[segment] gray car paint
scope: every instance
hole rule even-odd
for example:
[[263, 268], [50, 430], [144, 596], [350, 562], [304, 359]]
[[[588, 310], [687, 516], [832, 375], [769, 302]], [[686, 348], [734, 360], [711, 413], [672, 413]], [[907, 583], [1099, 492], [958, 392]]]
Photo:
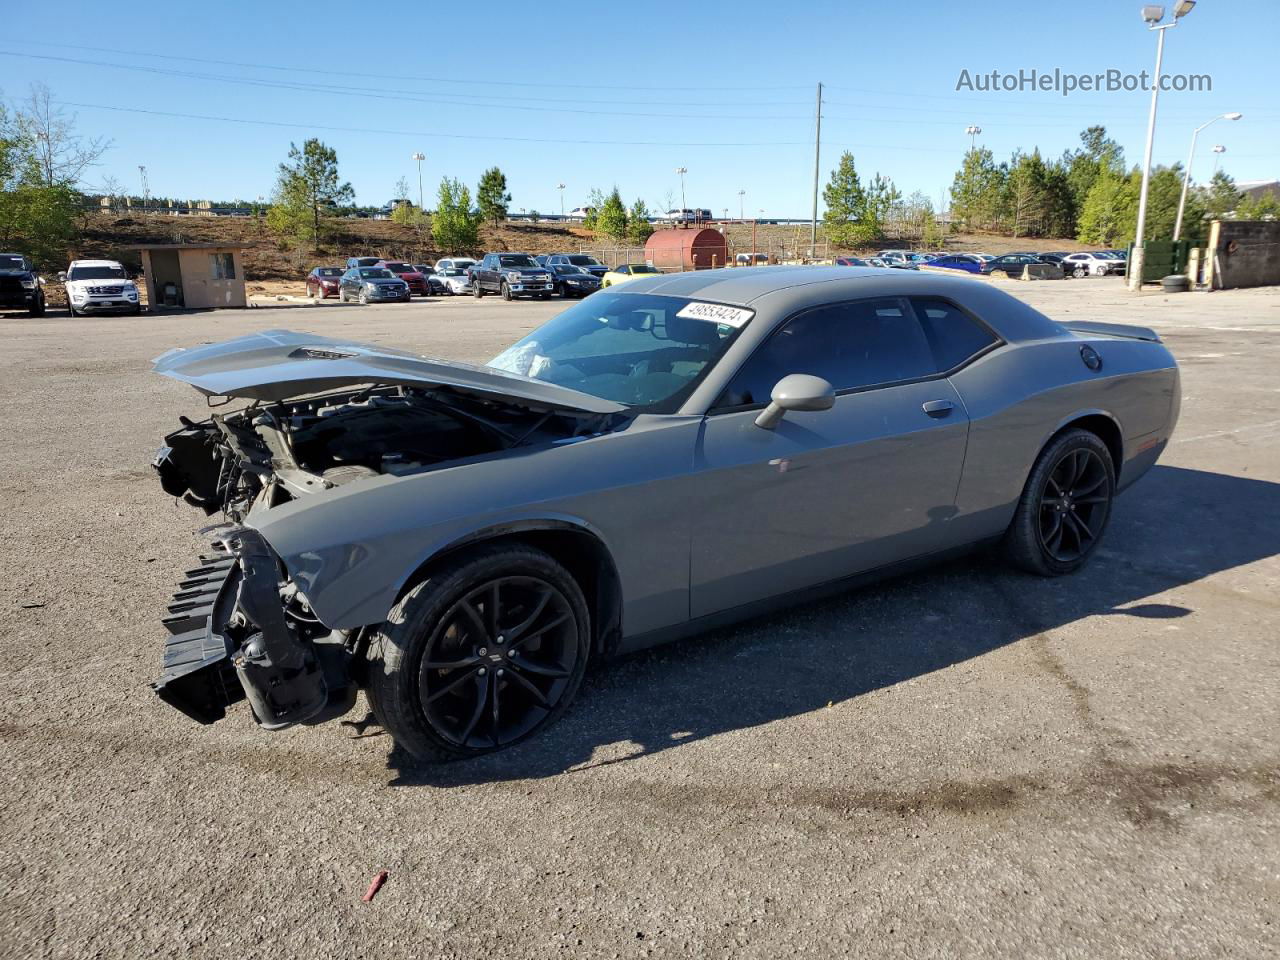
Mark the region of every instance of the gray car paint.
[[[401, 589], [427, 561], [453, 545], [513, 530], [569, 527], [597, 538], [613, 559], [621, 586], [623, 647], [642, 644], [646, 635], [778, 594], [998, 535], [1006, 528], [1034, 459], [1055, 430], [1083, 415], [1105, 415], [1121, 430], [1120, 481], [1129, 485], [1154, 462], [1176, 423], [1179, 399], [1176, 363], [1161, 343], [1071, 332], [985, 281], [895, 270], [769, 267], [638, 278], [616, 292], [675, 295], [752, 308], [756, 314], [675, 416], [640, 415], [601, 435], [476, 458], [420, 474], [370, 478], [249, 515], [329, 627], [350, 628], [383, 621]], [[774, 431], [753, 426], [754, 411], [709, 415], [712, 403], [738, 367], [777, 325], [806, 307], [841, 300], [914, 295], [945, 296], [984, 320], [1005, 342], [950, 376], [841, 396], [832, 411], [788, 414]], [[209, 376], [235, 375], [259, 392], [271, 389], [271, 373], [237, 369], [234, 358], [224, 357]], [[953, 416], [940, 424], [918, 416], [922, 400], [958, 399]], [[473, 379], [475, 368], [443, 363], [417, 382]], [[1104, 357], [1101, 371], [1090, 371], [1079, 358], [1086, 343]], [[208, 393], [212, 382], [187, 370], [188, 380]], [[309, 377], [286, 381], [290, 392]]]

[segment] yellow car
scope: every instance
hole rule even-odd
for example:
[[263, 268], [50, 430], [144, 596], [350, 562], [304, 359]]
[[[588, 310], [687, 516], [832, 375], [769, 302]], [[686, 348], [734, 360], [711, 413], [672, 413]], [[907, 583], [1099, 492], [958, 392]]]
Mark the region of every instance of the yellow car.
[[602, 288], [625, 282], [638, 276], [661, 274], [661, 270], [646, 264], [629, 264], [616, 267], [603, 275], [602, 280]]

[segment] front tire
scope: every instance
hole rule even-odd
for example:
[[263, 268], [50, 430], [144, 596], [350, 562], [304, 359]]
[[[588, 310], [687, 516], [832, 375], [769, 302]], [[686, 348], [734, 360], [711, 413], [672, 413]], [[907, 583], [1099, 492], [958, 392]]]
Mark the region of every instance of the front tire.
[[1087, 563], [1100, 542], [1109, 520], [1116, 487], [1115, 468], [1109, 449], [1096, 434], [1077, 428], [1067, 430], [1054, 437], [1038, 457], [1028, 479], [1005, 540], [1005, 553], [1012, 564], [1028, 572], [1047, 577], [1074, 573]]
[[504, 301], [511, 301], [513, 297], [512, 291], [506, 281], [503, 281], [501, 285], [501, 295]]
[[419, 759], [433, 761], [474, 756], [504, 748], [538, 733], [563, 715], [580, 684], [589, 655], [590, 620], [582, 590], [567, 570], [546, 553], [523, 545], [483, 547], [433, 573], [402, 597], [368, 646], [368, 695], [375, 715], [400, 746]]
[[362, 290], [358, 296], [358, 302], [363, 305], [367, 305], [369, 301], [368, 298], [367, 292]]

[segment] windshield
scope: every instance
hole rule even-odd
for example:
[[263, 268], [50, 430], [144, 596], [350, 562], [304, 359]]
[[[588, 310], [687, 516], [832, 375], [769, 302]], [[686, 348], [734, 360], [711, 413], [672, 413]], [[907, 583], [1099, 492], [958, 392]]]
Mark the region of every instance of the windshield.
[[515, 255], [505, 256], [499, 258], [500, 265], [503, 267], [526, 268], [536, 268], [540, 266], [531, 256], [525, 255]]
[[569, 255], [566, 259], [571, 264], [578, 266], [587, 266], [600, 265], [599, 261], [593, 257], [586, 255]]
[[127, 275], [123, 268], [118, 266], [94, 266], [90, 267], [75, 267], [67, 275], [67, 280], [127, 280]]
[[437, 268], [435, 273], [448, 277], [464, 276], [465, 274], [464, 270], [455, 267]]
[[361, 268], [359, 272], [361, 278], [368, 279], [384, 279], [393, 278], [392, 274], [389, 270], [382, 268]]
[[583, 270], [576, 266], [561, 264], [557, 264], [554, 268], [555, 272], [562, 275], [581, 275], [589, 272]]
[[337, 268], [318, 268], [316, 272], [319, 276], [326, 277], [339, 277], [342, 275], [342, 271]]
[[356, 258], [353, 265], [361, 267], [372, 266], [378, 262], [379, 258], [373, 257], [366, 257], [362, 258]]
[[398, 262], [390, 262], [385, 264], [387, 269], [395, 273], [399, 273], [412, 272], [413, 268], [409, 264]]
[[605, 292], [598, 292], [543, 325], [490, 361], [490, 367], [567, 387], [598, 397], [657, 413], [673, 413], [724, 352], [752, 313], [740, 308], [695, 303], [683, 298]]
[[6, 256], [0, 255], [0, 269], [11, 270], [19, 270], [23, 269], [23, 261], [21, 257], [15, 256]]

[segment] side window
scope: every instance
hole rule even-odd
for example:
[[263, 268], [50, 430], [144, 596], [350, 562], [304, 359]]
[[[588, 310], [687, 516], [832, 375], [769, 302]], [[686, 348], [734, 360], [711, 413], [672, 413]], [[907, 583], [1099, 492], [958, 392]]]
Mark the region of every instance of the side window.
[[768, 403], [773, 388], [784, 375], [805, 373], [825, 378], [838, 391], [866, 387], [933, 375], [937, 370], [928, 342], [920, 326], [897, 299], [879, 299], [819, 307], [795, 317], [773, 333], [744, 364], [715, 405], [721, 407]]
[[995, 336], [966, 313], [947, 301], [927, 298], [911, 298], [911, 303], [933, 351], [938, 372], [943, 372], [953, 369], [997, 341]]

